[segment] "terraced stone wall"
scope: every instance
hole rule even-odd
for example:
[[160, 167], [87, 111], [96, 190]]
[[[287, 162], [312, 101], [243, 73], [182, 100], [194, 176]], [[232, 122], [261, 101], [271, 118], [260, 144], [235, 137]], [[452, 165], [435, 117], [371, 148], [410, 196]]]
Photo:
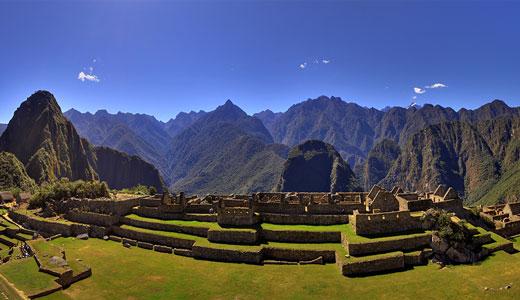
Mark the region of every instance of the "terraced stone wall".
[[261, 216], [262, 222], [277, 224], [298, 225], [298, 224], [315, 225], [323, 225], [344, 224], [348, 223], [348, 215], [300, 215], [284, 214], [280, 214], [262, 213]]
[[361, 235], [380, 235], [396, 233], [417, 230], [421, 229], [422, 225], [419, 217], [412, 217], [409, 211], [395, 211], [393, 212], [374, 213], [366, 214], [359, 214], [349, 215], [349, 222], [352, 226], [356, 234]]
[[207, 236], [208, 240], [212, 242], [222, 243], [237, 244], [241, 244], [254, 245], [259, 243], [259, 235], [258, 231], [254, 230], [220, 230], [210, 229]]
[[100, 226], [109, 227], [113, 225], [118, 223], [120, 217], [116, 215], [110, 215], [95, 213], [91, 212], [81, 211], [74, 209], [65, 214], [65, 218], [70, 221], [76, 222], [96, 225]]
[[149, 233], [130, 230], [115, 226], [112, 229], [113, 233], [119, 236], [140, 241], [167, 246], [174, 248], [178, 248], [191, 249], [195, 241], [186, 239], [182, 239]]
[[138, 206], [140, 201], [141, 198], [135, 198], [123, 200], [101, 199], [82, 199], [74, 198], [67, 200], [59, 202], [59, 206], [57, 208], [59, 213], [66, 213], [74, 209], [91, 212], [99, 213], [104, 214], [117, 215], [119, 216], [128, 214], [134, 206]]
[[385, 272], [389, 271], [400, 270], [405, 268], [405, 261], [403, 253], [396, 253], [395, 255], [382, 257], [378, 259], [370, 260], [358, 260], [348, 261], [341, 265], [341, 273], [346, 276], [356, 276], [381, 272]]
[[254, 264], [261, 264], [263, 257], [261, 247], [256, 250], [247, 250], [225, 249], [215, 248], [198, 245], [194, 245], [192, 249], [193, 256], [194, 258], [210, 260], [218, 261], [231, 262], [245, 263]]
[[155, 222], [151, 222], [125, 217], [121, 218], [121, 222], [128, 225], [154, 230], [165, 231], [169, 231], [182, 233], [194, 235], [204, 237], [208, 237], [208, 228], [187, 226], [180, 226], [172, 224], [164, 224]]
[[285, 249], [269, 247], [265, 247], [263, 250], [263, 259], [268, 260], [293, 261], [308, 261], [313, 260], [322, 256], [325, 263], [333, 263], [336, 261], [335, 256], [335, 250], [316, 250], [294, 249]]
[[64, 236], [74, 236], [85, 233], [89, 233], [90, 226], [82, 224], [68, 224], [39, 219], [14, 211], [9, 211], [9, 217], [18, 223], [25, 227], [35, 230], [39, 232], [46, 233], [52, 235], [56, 234], [60, 234]]
[[261, 229], [261, 236], [263, 240], [277, 242], [300, 243], [337, 243], [341, 242], [341, 232], [325, 232], [303, 231], [293, 231], [271, 230]]
[[421, 249], [428, 247], [430, 247], [431, 239], [431, 233], [425, 233], [423, 234], [418, 234], [407, 237], [403, 237], [385, 240], [379, 240], [372, 242], [367, 241], [365, 242], [357, 242], [349, 241], [348, 237], [344, 234], [342, 236], [342, 243], [343, 245], [350, 255], [357, 256], [375, 254], [393, 251], [409, 251]]

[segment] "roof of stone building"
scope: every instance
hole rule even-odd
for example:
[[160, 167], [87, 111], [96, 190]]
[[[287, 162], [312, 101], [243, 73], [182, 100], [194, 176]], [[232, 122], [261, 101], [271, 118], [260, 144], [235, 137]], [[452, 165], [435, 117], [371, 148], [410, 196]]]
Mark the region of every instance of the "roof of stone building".
[[510, 210], [512, 215], [519, 215], [520, 213], [520, 202], [516, 202], [514, 203], [507, 203], [504, 209], [505, 210]]
[[374, 185], [371, 189], [368, 195], [368, 198], [373, 199], [374, 199], [379, 191], [383, 190], [385, 189], [377, 185]]
[[446, 195], [446, 194], [449, 189], [444, 185], [438, 185], [438, 186], [434, 192], [434, 195], [442, 197]]
[[457, 192], [451, 187], [449, 187], [447, 191], [446, 191], [444, 195], [443, 200], [458, 199], [459, 197]]

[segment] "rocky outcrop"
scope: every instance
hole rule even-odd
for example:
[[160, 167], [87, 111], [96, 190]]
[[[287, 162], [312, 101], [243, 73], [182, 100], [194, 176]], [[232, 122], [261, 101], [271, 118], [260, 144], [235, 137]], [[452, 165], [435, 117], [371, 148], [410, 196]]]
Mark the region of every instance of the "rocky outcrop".
[[286, 162], [277, 187], [277, 191], [287, 192], [291, 191], [310, 192], [329, 192], [356, 191], [360, 189], [359, 185], [351, 169], [332, 145], [320, 141], [312, 140], [306, 142], [291, 149], [289, 156]]
[[396, 159], [399, 157], [400, 151], [399, 145], [393, 141], [388, 139], [384, 139], [375, 145], [369, 153], [365, 162], [363, 173], [364, 189], [368, 190], [374, 185], [378, 183], [385, 177]]
[[96, 170], [99, 176], [100, 180], [108, 182], [111, 188], [119, 189], [136, 186], [140, 184], [144, 185], [157, 187], [159, 192], [161, 191], [164, 184], [161, 177], [156, 169], [150, 164], [135, 156], [131, 156], [106, 147], [96, 147], [94, 149], [96, 156]]

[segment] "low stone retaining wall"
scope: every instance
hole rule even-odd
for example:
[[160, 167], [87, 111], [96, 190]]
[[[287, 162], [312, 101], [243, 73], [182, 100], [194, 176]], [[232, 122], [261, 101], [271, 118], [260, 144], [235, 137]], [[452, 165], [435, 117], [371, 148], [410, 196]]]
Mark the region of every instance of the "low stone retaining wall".
[[186, 239], [182, 239], [171, 237], [164, 236], [155, 234], [124, 229], [115, 225], [111, 230], [117, 235], [123, 237], [145, 242], [167, 246], [175, 248], [182, 248], [191, 249], [195, 241]]
[[153, 250], [157, 252], [168, 253], [173, 253], [173, 248], [166, 246], [158, 245], [154, 245], [153, 248]]
[[91, 224], [105, 227], [109, 227], [119, 222], [119, 217], [115, 216], [97, 213], [81, 211], [77, 210], [72, 210], [65, 214], [65, 219], [71, 221], [80, 223]]
[[207, 246], [194, 245], [192, 248], [193, 256], [194, 258], [201, 259], [218, 261], [229, 262], [245, 263], [252, 264], [261, 264], [262, 260], [262, 248], [257, 251], [244, 251], [232, 249], [221, 249], [206, 247]]
[[142, 242], [138, 241], [140, 242], [137, 242], [137, 246], [144, 249], [153, 250], [154, 246], [154, 245], [150, 243]]
[[244, 230], [220, 230], [210, 229], [207, 233], [207, 237], [209, 241], [214, 242], [220, 243], [239, 244], [244, 244], [251, 245], [258, 244], [259, 240], [259, 235], [258, 231]]
[[139, 202], [139, 206], [150, 207], [157, 207], [161, 205], [162, 204], [162, 200], [159, 198], [141, 198]]
[[325, 232], [303, 231], [295, 231], [271, 230], [261, 229], [261, 236], [263, 240], [277, 242], [302, 243], [337, 243], [341, 242], [341, 232]]
[[85, 211], [100, 213], [102, 214], [119, 215], [119, 216], [128, 214], [132, 209], [132, 207], [139, 205], [139, 202], [142, 197], [137, 197], [135, 198], [127, 199], [123, 200], [103, 199], [85, 199], [73, 198], [63, 201], [59, 202], [59, 207], [57, 207], [58, 212], [62, 213], [66, 213], [74, 209]]
[[80, 234], [89, 233], [90, 227], [87, 225], [74, 223], [70, 224], [60, 223], [42, 219], [38, 219], [29, 215], [26, 215], [16, 211], [9, 211], [9, 217], [16, 222], [21, 225], [28, 228], [51, 235], [60, 234], [64, 236], [76, 236]]
[[404, 254], [404, 261], [405, 265], [410, 266], [412, 266], [423, 265], [427, 263], [427, 261], [424, 256], [422, 251], [415, 251], [417, 252], [405, 253]]
[[395, 255], [378, 258], [363, 260], [356, 260], [348, 261], [341, 265], [341, 273], [346, 276], [357, 276], [390, 271], [401, 270], [405, 268], [405, 261], [403, 253], [396, 253]]
[[154, 218], [164, 220], [184, 220], [191, 221], [212, 222], [216, 222], [217, 218], [216, 214], [199, 214], [191, 213], [187, 214], [175, 213], [168, 213], [160, 210], [160, 208], [146, 207], [136, 207], [131, 211], [138, 215], [143, 217]]
[[155, 230], [176, 232], [189, 234], [204, 237], [208, 237], [208, 228], [199, 227], [183, 226], [176, 225], [172, 224], [167, 224], [157, 223], [134, 219], [126, 217], [121, 218], [121, 223], [133, 226], [138, 227]]
[[280, 214], [262, 213], [261, 216], [262, 222], [277, 224], [298, 225], [323, 225], [344, 224], [348, 223], [348, 215], [300, 215]]
[[289, 261], [298, 261], [296, 262], [305, 261], [310, 261], [322, 257], [325, 263], [333, 263], [336, 261], [335, 256], [335, 250], [316, 250], [294, 249], [283, 249], [279, 248], [265, 247], [263, 250], [263, 259], [266, 260]]
[[425, 234], [416, 235], [409, 237], [404, 237], [393, 240], [384, 240], [371, 242], [355, 243], [349, 242], [347, 237], [342, 233], [342, 243], [350, 255], [357, 256], [395, 251], [410, 251], [429, 247], [431, 240], [431, 233], [423, 233]]

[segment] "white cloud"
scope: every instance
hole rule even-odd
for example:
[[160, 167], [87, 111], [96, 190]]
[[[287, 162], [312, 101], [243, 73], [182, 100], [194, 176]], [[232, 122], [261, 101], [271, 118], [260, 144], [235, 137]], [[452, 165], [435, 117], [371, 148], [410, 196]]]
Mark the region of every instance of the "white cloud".
[[414, 87], [414, 92], [417, 94], [424, 94], [426, 91], [423, 89], [418, 87]]
[[442, 83], [434, 83], [434, 84], [427, 86], [424, 87], [427, 88], [432, 89], [439, 88], [445, 88], [448, 86]]
[[78, 75], [77, 79], [82, 81], [83, 83], [85, 80], [93, 82], [98, 82], [100, 81], [98, 77], [96, 75], [92, 74], [87, 74], [82, 71], [78, 74]]
[[322, 59], [322, 63], [327, 64], [329, 64], [331, 61], [330, 60]]
[[415, 100], [417, 99], [417, 96], [413, 96], [412, 99]]
[[299, 65], [300, 70], [301, 69], [305, 69], [307, 66], [307, 62], [305, 62]]

